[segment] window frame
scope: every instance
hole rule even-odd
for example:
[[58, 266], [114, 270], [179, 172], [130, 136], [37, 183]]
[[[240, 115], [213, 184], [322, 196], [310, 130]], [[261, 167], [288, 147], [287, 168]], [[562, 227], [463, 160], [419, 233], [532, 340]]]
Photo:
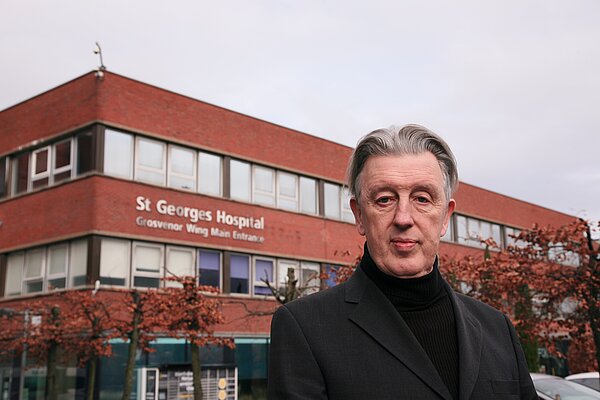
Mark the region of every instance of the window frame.
[[[253, 277], [252, 272], [253, 265], [252, 262], [252, 256], [249, 254], [235, 252], [231, 252], [229, 256], [229, 261], [230, 259], [229, 266], [229, 295], [235, 296], [250, 297], [253, 291], [252, 288]], [[242, 293], [234, 292], [232, 290], [232, 281], [233, 277], [232, 274], [232, 264], [231, 259], [234, 257], [241, 257], [246, 258], [248, 262], [247, 265], [247, 291]]]
[[[68, 138], [57, 142], [52, 145], [51, 177], [50, 185], [57, 182], [55, 178], [57, 175], [62, 174], [68, 171], [70, 176], [59, 181], [68, 180], [72, 179], [74, 175], [74, 165], [76, 146], [75, 147], [74, 135]], [[58, 146], [64, 143], [69, 143], [69, 164], [58, 168], [56, 166]]]
[[[220, 197], [223, 195], [223, 187], [224, 183], [223, 176], [223, 156], [221, 155], [204, 151], [198, 151], [197, 158], [197, 192], [202, 194], [215, 196]], [[203, 171], [201, 165], [201, 158], [205, 156], [214, 159], [218, 160], [218, 188], [217, 192], [205, 189], [205, 185], [203, 183]]]
[[[317, 179], [305, 176], [299, 176], [298, 183], [298, 193], [299, 197], [298, 212], [309, 215], [319, 215], [319, 187]], [[312, 197], [311, 203], [314, 207], [314, 212], [305, 210], [302, 206], [309, 200], [303, 194], [302, 187], [303, 189], [302, 181], [311, 181], [313, 185], [311, 185], [314, 190], [314, 195], [310, 197]]]
[[[104, 131], [104, 142], [102, 158], [103, 166], [103, 174], [110, 176], [131, 180], [134, 179], [134, 175], [135, 163], [136, 161], [134, 156], [136, 152], [136, 140], [135, 142], [136, 135], [107, 127], [106, 127]], [[121, 135], [129, 139], [128, 144], [129, 148], [128, 170], [126, 174], [121, 171], [114, 172], [116, 171], [107, 172], [106, 165], [110, 165], [107, 161], [108, 154], [107, 151], [107, 137], [112, 134]]]
[[[135, 136], [134, 159], [134, 181], [162, 186], [166, 186], [167, 174], [167, 142], [143, 136], [137, 135]], [[144, 141], [153, 144], [159, 144], [162, 148], [162, 152], [161, 167], [159, 168], [144, 165], [140, 163], [141, 161], [142, 153], [140, 150], [140, 143]], [[160, 175], [162, 178], [161, 182], [140, 178], [140, 172], [146, 172], [152, 174]]]
[[[42, 293], [46, 292], [47, 286], [46, 274], [47, 262], [47, 254], [46, 247], [38, 247], [25, 251], [25, 255], [23, 273], [23, 281], [22, 294], [29, 294]], [[40, 274], [32, 277], [28, 277], [28, 269], [29, 265], [28, 260], [32, 254], [39, 252], [42, 254], [41, 259], [42, 264], [40, 267]], [[34, 283], [41, 282], [41, 291], [30, 291], [26, 290], [28, 284]]]
[[[70, 248], [69, 243], [59, 243], [52, 245], [48, 246], [46, 251], [47, 263], [47, 272], [45, 280], [47, 281], [46, 287], [48, 291], [55, 290], [63, 290], [68, 288], [69, 281], [68, 281], [70, 261]], [[53, 274], [51, 273], [52, 257], [52, 251], [59, 248], [63, 248], [65, 250], [64, 271], [60, 273]], [[64, 279], [64, 287], [60, 288], [58, 287], [50, 288], [50, 280]]]
[[[48, 145], [31, 151], [31, 155], [29, 158], [30, 165], [29, 168], [30, 175], [29, 173], [28, 191], [48, 186], [51, 184], [50, 176], [51, 178], [52, 154], [52, 146]], [[41, 172], [36, 172], [38, 165], [38, 159], [37, 155], [42, 152], [47, 152], [46, 165], [45, 170]], [[45, 185], [35, 186], [35, 182], [43, 181], [45, 178], [47, 181]]]
[[[255, 164], [252, 164], [252, 177], [251, 181], [252, 203], [261, 205], [265, 206], [276, 207], [276, 196], [277, 192], [276, 185], [276, 172], [278, 171], [273, 168]], [[265, 171], [271, 174], [271, 192], [270, 192], [257, 188], [257, 184], [258, 180], [256, 176], [257, 171]], [[267, 198], [269, 199], [268, 203], [262, 200], [257, 200], [258, 196]]]
[[[229, 175], [229, 183], [230, 187], [229, 190], [229, 194], [230, 199], [239, 201], [248, 202], [252, 202], [252, 192], [253, 186], [251, 182], [252, 180], [252, 164], [241, 160], [235, 159], [230, 159], [229, 164]], [[241, 166], [247, 167], [247, 175], [245, 180], [248, 184], [247, 193], [245, 193], [246, 197], [234, 195], [234, 187], [233, 174], [234, 170], [233, 165], [238, 164]]]
[[[164, 287], [162, 278], [165, 276], [165, 245], [150, 242], [138, 241], [133, 241], [131, 244], [131, 261], [130, 263], [131, 267], [130, 271], [131, 277], [131, 288], [155, 288], [154, 286], [138, 286], [134, 283], [136, 278], [144, 278], [159, 279], [156, 288], [159, 288]], [[150, 248], [159, 250], [158, 267], [158, 271], [154, 272], [146, 269], [139, 269], [137, 263], [139, 257], [136, 251], [139, 248]]]
[[[260, 280], [260, 273], [256, 270], [257, 266], [257, 262], [263, 261], [264, 262], [271, 262], [271, 276], [269, 282], [270, 285], [273, 286], [276, 273], [277, 273], [277, 266], [276, 259], [274, 258], [255, 255], [252, 258], [252, 296], [272, 296], [268, 285]], [[261, 288], [266, 288], [269, 293], [265, 294], [260, 293], [256, 293], [256, 287]]]
[[[103, 286], [112, 287], [119, 287], [130, 288], [132, 280], [131, 278], [132, 258], [132, 245], [131, 240], [115, 238], [116, 237], [102, 237], [100, 241], [100, 249], [99, 272], [99, 279]], [[102, 278], [116, 279], [110, 276], [103, 276], [102, 272], [102, 259], [103, 245], [106, 241], [106, 243], [111, 242], [124, 244], [127, 252], [126, 257], [127, 263], [124, 267], [124, 281], [123, 285], [116, 285], [108, 283], [102, 283]]]
[[[197, 261], [196, 262], [197, 254], [195, 247], [177, 246], [165, 244], [164, 273], [164, 277], [167, 278], [174, 276], [182, 277], [185, 276], [197, 277], [196, 269]], [[185, 275], [178, 275], [174, 273], [176, 271], [169, 271], [169, 265], [170, 255], [174, 252], [188, 253], [191, 257], [192, 262], [189, 268], [189, 274]], [[164, 287], [183, 287], [180, 283], [174, 281], [164, 280]]]
[[[24, 285], [23, 283], [24, 279], [25, 257], [25, 251], [20, 251], [8, 255], [7, 260], [6, 275], [5, 279], [4, 296], [5, 298], [19, 296], [23, 294]], [[18, 292], [10, 292], [9, 294], [8, 285], [11, 283], [9, 279], [9, 271], [12, 269], [18, 271], [19, 280], [14, 282], [16, 285], [14, 289], [18, 289]], [[20, 263], [18, 263], [11, 268], [11, 259], [14, 260], [18, 258], [20, 258]]]
[[[342, 214], [341, 216], [342, 211], [341, 206], [341, 186], [335, 183], [324, 181], [323, 184], [323, 191], [324, 217], [337, 220], [341, 220]], [[338, 199], [332, 199], [331, 205], [337, 205], [337, 211], [336, 215], [329, 214], [329, 210], [327, 198], [328, 192], [328, 188], [335, 188], [337, 192], [336, 196], [334, 196]]]
[[[277, 207], [280, 209], [289, 211], [298, 212], [299, 206], [299, 176], [295, 174], [286, 171], [278, 170], [276, 172], [276, 198]], [[288, 176], [294, 179], [295, 196], [294, 197], [286, 195], [281, 193], [281, 176]], [[282, 206], [283, 201], [292, 202], [296, 205], [293, 207]]]
[[201, 259], [200, 253], [204, 252], [205, 253], [215, 253], [218, 255], [219, 265], [218, 272], [219, 278], [219, 284], [217, 288], [221, 290], [223, 287], [224, 280], [223, 275], [223, 252], [219, 250], [215, 250], [209, 249], [201, 248], [197, 249], [196, 256], [197, 257], [196, 264], [196, 268], [195, 270], [199, 285], [206, 285], [206, 283], [201, 283], [200, 280], [201, 275], [200, 273], [201, 267], [200, 263]]
[[[168, 143], [167, 146], [167, 187], [172, 188], [195, 192], [198, 186], [198, 168], [197, 164], [198, 152], [192, 149], [186, 147]], [[174, 159], [173, 154], [173, 150], [188, 152], [192, 154], [192, 175], [189, 175], [173, 171], [172, 159]], [[179, 178], [192, 181], [192, 188], [175, 186], [171, 183], [173, 178]]]

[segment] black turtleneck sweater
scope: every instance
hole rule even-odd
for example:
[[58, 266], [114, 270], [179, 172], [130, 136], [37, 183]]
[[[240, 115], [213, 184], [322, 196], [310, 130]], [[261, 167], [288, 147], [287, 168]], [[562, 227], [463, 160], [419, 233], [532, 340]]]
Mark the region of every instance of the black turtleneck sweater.
[[365, 243], [364, 253], [360, 267], [391, 302], [413, 333], [433, 364], [454, 399], [458, 399], [458, 349], [454, 314], [452, 305], [444, 282], [438, 268], [437, 257], [434, 263], [432, 272], [422, 277], [405, 279], [393, 277], [382, 272], [375, 264], [371, 258]]

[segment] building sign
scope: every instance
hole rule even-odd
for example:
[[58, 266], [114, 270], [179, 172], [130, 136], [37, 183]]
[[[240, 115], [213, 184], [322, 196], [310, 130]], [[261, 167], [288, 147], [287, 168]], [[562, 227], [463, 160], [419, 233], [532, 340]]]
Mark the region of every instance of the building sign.
[[[214, 237], [258, 243], [264, 243], [264, 236], [259, 234], [246, 232], [247, 230], [264, 231], [265, 225], [264, 217], [257, 217], [231, 214], [223, 210], [201, 209], [193, 207], [170, 203], [166, 200], [160, 199], [156, 202], [144, 196], [136, 196], [136, 210], [144, 214], [136, 216], [135, 221], [136, 225], [152, 229], [165, 230], [199, 235], [205, 238]], [[162, 216], [167, 216], [180, 218], [182, 222], [171, 222], [161, 219]], [[159, 216], [152, 216], [153, 212]]]

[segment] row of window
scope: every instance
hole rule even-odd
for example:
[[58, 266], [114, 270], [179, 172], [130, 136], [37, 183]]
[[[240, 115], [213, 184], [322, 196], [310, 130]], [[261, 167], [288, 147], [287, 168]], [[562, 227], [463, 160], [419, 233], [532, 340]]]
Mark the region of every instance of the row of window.
[[8, 255], [4, 296], [11, 296], [49, 291], [55, 289], [71, 288], [86, 285], [88, 243], [86, 239], [73, 241], [14, 253]]
[[[268, 295], [272, 294], [265, 281], [274, 287], [282, 289], [287, 283], [289, 268], [293, 270], [299, 286], [308, 287], [309, 294], [320, 288], [320, 264], [318, 263], [229, 252], [225, 253], [217, 250], [200, 249], [110, 238], [103, 238], [101, 242], [100, 267], [100, 283], [104, 285], [132, 287], [158, 287], [163, 284], [161, 278], [171, 276], [197, 276], [200, 284], [213, 286], [232, 293], [250, 295]], [[165, 285], [173, 285], [177, 283], [167, 281]]]
[[[304, 288], [304, 294], [313, 293], [320, 288], [320, 264], [313, 262], [196, 248], [103, 237], [100, 241], [99, 279], [101, 285], [120, 287], [153, 288], [177, 285], [177, 282], [167, 281], [161, 278], [172, 276], [197, 276], [200, 284], [213, 286], [229, 293], [249, 295], [270, 295], [271, 291], [265, 281], [272, 286], [281, 290], [287, 285], [290, 275], [297, 281], [297, 287]], [[4, 294], [8, 297], [84, 286], [87, 282], [88, 239], [81, 239], [8, 254]]]
[[450, 220], [449, 226], [443, 238], [444, 241], [457, 243], [480, 248], [485, 248], [484, 240], [492, 238], [499, 248], [504, 248], [510, 245], [520, 244], [513, 238], [519, 235], [520, 231], [518, 229], [479, 219], [458, 214], [453, 214]]
[[215, 196], [227, 196], [232, 199], [314, 215], [322, 215], [328, 218], [355, 222], [349, 206], [348, 190], [341, 185], [256, 164], [237, 159], [226, 158], [216, 154], [107, 128], [103, 132], [103, 150], [101, 167], [94, 166], [95, 149], [99, 142], [92, 132], [88, 131], [35, 150], [0, 159], [0, 197], [8, 195], [8, 179], [10, 174], [11, 189], [9, 193], [13, 195], [58, 183], [94, 169], [111, 176]]

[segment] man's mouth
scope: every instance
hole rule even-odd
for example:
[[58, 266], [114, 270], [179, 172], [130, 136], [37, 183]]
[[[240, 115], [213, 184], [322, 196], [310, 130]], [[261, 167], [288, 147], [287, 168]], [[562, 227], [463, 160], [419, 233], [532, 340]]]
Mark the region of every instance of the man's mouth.
[[418, 240], [408, 239], [392, 239], [392, 243], [394, 247], [398, 250], [402, 252], [406, 252], [410, 251], [418, 244]]

